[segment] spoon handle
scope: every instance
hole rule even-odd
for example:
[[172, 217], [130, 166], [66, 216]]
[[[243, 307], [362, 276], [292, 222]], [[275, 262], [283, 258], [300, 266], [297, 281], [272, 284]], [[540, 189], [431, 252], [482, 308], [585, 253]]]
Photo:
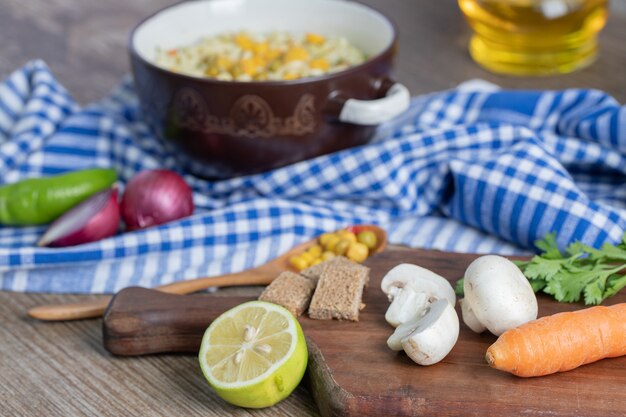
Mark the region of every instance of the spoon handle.
[[270, 268], [268, 264], [263, 266], [236, 273], [228, 274], [220, 276], [199, 278], [171, 283], [156, 287], [160, 291], [173, 294], [187, 294], [203, 290], [212, 287], [237, 286], [256, 285], [267, 285], [280, 273], [281, 269], [277, 268]]
[[28, 315], [33, 318], [45, 321], [53, 321], [76, 320], [101, 317], [112, 297], [108, 296], [100, 299], [81, 302], [60, 304], [44, 305], [32, 308], [28, 311]]
[[[251, 269], [246, 271], [214, 277], [205, 277], [162, 285], [155, 288], [163, 292], [175, 294], [187, 294], [211, 287], [255, 285], [267, 285], [278, 275], [280, 269], [266, 264], [265, 266]], [[112, 297], [104, 297], [96, 300], [74, 303], [38, 306], [29, 310], [28, 315], [33, 318], [44, 321], [54, 321], [77, 320], [101, 317]]]

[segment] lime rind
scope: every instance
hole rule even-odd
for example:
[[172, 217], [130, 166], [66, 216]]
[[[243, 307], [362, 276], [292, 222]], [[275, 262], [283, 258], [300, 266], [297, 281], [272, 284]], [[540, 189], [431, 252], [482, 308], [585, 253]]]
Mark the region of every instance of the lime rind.
[[[284, 399], [295, 389], [302, 378], [306, 369], [308, 358], [306, 343], [302, 330], [298, 322], [290, 312], [282, 307], [274, 304], [258, 301], [252, 301], [240, 305], [226, 312], [214, 321], [205, 332], [199, 354], [199, 362], [206, 379], [220, 397], [233, 404], [249, 408], [261, 408], [270, 406]], [[234, 353], [228, 354], [217, 362], [207, 363], [207, 354], [210, 348], [217, 348], [224, 352], [229, 352], [229, 345], [219, 345], [211, 344], [211, 336], [214, 329], [219, 327], [224, 320], [231, 320], [243, 309], [260, 307], [265, 310], [264, 317], [255, 323], [263, 328], [263, 322], [272, 312], [276, 312], [286, 319], [286, 323], [280, 324], [285, 328], [275, 333], [263, 334], [260, 330], [258, 336], [263, 336], [255, 341], [275, 338], [282, 339], [280, 333], [288, 333], [291, 337], [290, 346], [286, 353], [281, 354], [282, 357], [263, 372], [252, 378], [243, 381], [225, 382], [215, 377], [211, 369], [224, 360], [233, 360]], [[249, 349], [247, 349], [253, 356], [258, 354]], [[272, 325], [273, 331], [280, 330], [276, 326]], [[255, 319], [248, 315], [248, 319]]]
[[[297, 343], [292, 343], [290, 348], [283, 358], [275, 363], [262, 374], [257, 377], [248, 380], [231, 383], [226, 383], [215, 378], [211, 369], [214, 365], [210, 367], [206, 365], [206, 354], [209, 348], [216, 345], [210, 344], [210, 335], [213, 329], [219, 326], [221, 322], [236, 315], [240, 310], [263, 303], [266, 312], [262, 320], [256, 325], [262, 325], [268, 311], [277, 311], [287, 315], [292, 313], [280, 306], [270, 303], [255, 301], [251, 301], [240, 305], [228, 311], [222, 315], [211, 324], [205, 333], [199, 354], [201, 366], [203, 364], [203, 371], [206, 377], [212, 385], [227, 389], [232, 388], [236, 388], [248, 385], [252, 385], [262, 380], [265, 374], [275, 371], [283, 365], [293, 353], [296, 347]], [[295, 337], [297, 320], [289, 321], [287, 329], [283, 330]]]

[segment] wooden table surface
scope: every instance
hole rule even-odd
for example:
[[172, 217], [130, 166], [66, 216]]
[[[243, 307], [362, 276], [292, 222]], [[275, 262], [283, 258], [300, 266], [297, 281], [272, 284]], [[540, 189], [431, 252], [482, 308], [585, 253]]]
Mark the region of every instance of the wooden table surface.
[[[84, 300], [90, 296], [0, 293], [0, 416], [106, 416], [150, 416], [154, 415], [199, 416], [247, 415], [264, 416], [317, 416], [317, 409], [304, 386], [278, 406], [264, 410], [244, 410], [227, 405], [211, 392], [200, 373], [195, 357], [170, 355], [139, 358], [113, 358], [101, 346], [101, 320], [51, 324], [36, 322], [25, 317], [27, 308], [44, 303]], [[45, 60], [59, 79], [80, 103], [85, 103], [100, 98], [110, 90], [129, 69], [125, 48], [129, 30], [139, 19], [162, 6], [173, 2], [169, 0], [0, 0], [0, 79], [30, 59], [40, 58]], [[542, 78], [516, 78], [493, 75], [476, 66], [469, 57], [466, 48], [469, 32], [453, 0], [365, 0], [392, 18], [399, 26], [401, 43], [396, 76], [415, 94], [450, 88], [467, 79], [482, 78], [510, 88], [546, 88], [591, 87], [605, 90], [622, 102], [626, 102], [626, 0], [615, 0], [608, 24], [601, 37], [601, 52], [598, 61], [590, 67], [570, 75]], [[234, 292], [244, 295], [258, 294], [259, 288], [219, 290], [214, 296]]]

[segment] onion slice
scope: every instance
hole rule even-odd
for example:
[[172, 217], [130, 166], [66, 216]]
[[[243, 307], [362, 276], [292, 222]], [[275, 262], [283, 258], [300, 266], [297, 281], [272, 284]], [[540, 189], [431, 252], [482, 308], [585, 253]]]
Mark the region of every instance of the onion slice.
[[97, 193], [75, 206], [52, 223], [37, 244], [39, 246], [61, 247], [78, 245], [95, 241], [112, 236], [117, 232], [120, 221], [120, 211], [117, 199], [118, 191], [116, 187]]
[[173, 171], [161, 169], [143, 171], [133, 177], [126, 186], [121, 203], [121, 214], [128, 230], [141, 229], [162, 224], [191, 215], [194, 211], [194, 207], [192, 190], [182, 177]]

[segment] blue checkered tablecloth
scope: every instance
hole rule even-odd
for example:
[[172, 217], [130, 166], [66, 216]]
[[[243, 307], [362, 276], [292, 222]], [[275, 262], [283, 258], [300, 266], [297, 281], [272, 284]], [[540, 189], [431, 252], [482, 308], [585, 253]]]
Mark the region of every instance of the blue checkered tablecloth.
[[[110, 293], [129, 285], [154, 286], [178, 280], [238, 271], [261, 264], [314, 235], [355, 223], [376, 223], [388, 229], [391, 243], [451, 251], [510, 254], [531, 251], [535, 240], [554, 230], [562, 247], [575, 238], [595, 246], [620, 239], [626, 227], [626, 109], [603, 92], [592, 90], [536, 91], [506, 91], [468, 87], [416, 97], [406, 114], [379, 129], [377, 139], [368, 145], [316, 158], [258, 175], [212, 182], [185, 175], [194, 192], [195, 214], [180, 221], [71, 248], [37, 248], [34, 244], [45, 228], [39, 227], [0, 227], [0, 286], [1, 290], [85, 293]], [[81, 109], [41, 61], [32, 61], [0, 83], [0, 183], [9, 183], [27, 178], [92, 167], [114, 167], [123, 183], [143, 169], [162, 167], [177, 170], [176, 161], [143, 124], [130, 80], [126, 80], [114, 93], [98, 102]]]

